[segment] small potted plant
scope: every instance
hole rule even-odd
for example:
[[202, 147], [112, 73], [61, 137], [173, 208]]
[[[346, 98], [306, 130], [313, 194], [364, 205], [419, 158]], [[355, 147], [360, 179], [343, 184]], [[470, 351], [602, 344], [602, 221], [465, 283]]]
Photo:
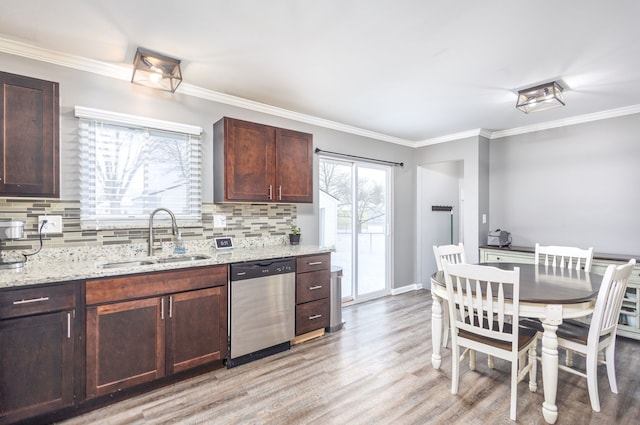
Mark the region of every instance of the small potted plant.
[[292, 226], [291, 231], [289, 235], [290, 243], [291, 245], [295, 245], [299, 244], [300, 241], [301, 231], [300, 227], [296, 226]]

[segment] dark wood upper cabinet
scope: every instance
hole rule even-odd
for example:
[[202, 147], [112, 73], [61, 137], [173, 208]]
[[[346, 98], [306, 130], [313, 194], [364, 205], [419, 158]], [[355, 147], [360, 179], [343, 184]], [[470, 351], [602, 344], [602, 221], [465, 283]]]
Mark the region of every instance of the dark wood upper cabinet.
[[276, 129], [276, 143], [275, 147], [276, 167], [276, 182], [277, 192], [274, 197], [279, 201], [283, 201], [297, 203], [313, 203], [313, 195], [312, 190], [313, 186], [312, 161], [313, 148], [312, 135], [296, 131], [281, 129]]
[[59, 87], [58, 83], [41, 80], [23, 76], [0, 72], [0, 86], [2, 101], [0, 105], [0, 196], [59, 197]]
[[312, 165], [313, 143], [311, 134], [290, 130], [224, 117], [214, 125], [214, 202], [264, 202], [309, 203], [313, 202], [313, 182]]

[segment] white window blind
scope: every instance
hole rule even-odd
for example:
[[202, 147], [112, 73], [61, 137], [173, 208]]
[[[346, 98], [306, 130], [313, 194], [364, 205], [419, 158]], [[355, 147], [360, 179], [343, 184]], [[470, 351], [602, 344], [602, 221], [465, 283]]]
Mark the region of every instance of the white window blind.
[[76, 107], [76, 115], [79, 119], [81, 223], [83, 229], [98, 229], [118, 227], [146, 227], [149, 215], [156, 208], [163, 207], [172, 210], [182, 225], [198, 225], [201, 221], [201, 189], [202, 159], [200, 135], [202, 130], [198, 127], [80, 107]]

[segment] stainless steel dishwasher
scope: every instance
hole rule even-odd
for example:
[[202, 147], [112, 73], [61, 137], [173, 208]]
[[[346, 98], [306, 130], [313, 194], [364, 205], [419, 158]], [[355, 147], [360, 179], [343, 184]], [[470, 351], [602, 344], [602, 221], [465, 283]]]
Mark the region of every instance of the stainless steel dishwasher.
[[230, 368], [260, 358], [289, 349], [291, 340], [295, 337], [295, 258], [282, 259], [230, 264], [229, 306], [229, 346], [226, 366]]

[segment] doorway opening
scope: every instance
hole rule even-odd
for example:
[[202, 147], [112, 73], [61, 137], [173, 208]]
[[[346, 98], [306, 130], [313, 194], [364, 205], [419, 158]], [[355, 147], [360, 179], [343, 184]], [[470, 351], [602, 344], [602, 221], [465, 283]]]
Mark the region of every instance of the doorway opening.
[[[418, 236], [418, 275], [423, 288], [430, 289], [431, 275], [437, 270], [432, 246], [437, 245], [456, 244], [463, 242], [464, 194], [463, 188], [464, 178], [464, 164], [461, 160], [430, 164], [418, 167], [418, 183], [417, 187], [418, 207]], [[449, 209], [439, 208], [439, 206], [452, 207]]]

